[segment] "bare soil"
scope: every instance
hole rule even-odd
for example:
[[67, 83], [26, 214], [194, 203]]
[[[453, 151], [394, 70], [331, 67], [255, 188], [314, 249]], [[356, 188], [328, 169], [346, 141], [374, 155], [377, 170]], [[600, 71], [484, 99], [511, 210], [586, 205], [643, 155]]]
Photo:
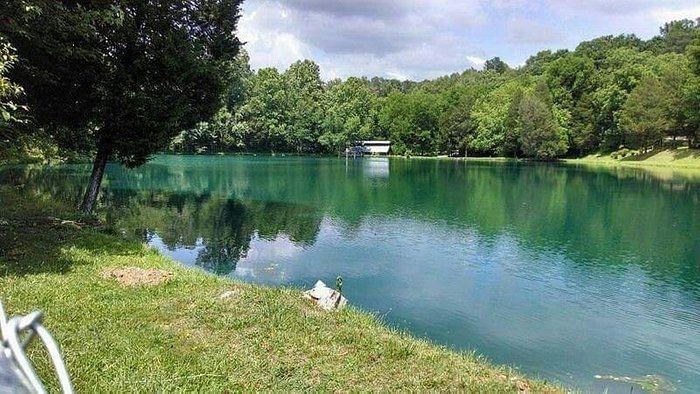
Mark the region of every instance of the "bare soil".
[[112, 267], [103, 269], [101, 273], [101, 276], [106, 279], [116, 279], [120, 285], [132, 287], [137, 286], [154, 286], [166, 282], [174, 276], [171, 272], [155, 269], [146, 269], [135, 267]]

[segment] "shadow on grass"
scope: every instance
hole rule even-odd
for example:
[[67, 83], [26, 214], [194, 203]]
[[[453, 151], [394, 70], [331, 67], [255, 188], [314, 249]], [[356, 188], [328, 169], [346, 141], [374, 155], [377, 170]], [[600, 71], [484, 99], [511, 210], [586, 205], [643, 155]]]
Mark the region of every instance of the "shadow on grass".
[[21, 276], [47, 273], [68, 274], [74, 266], [82, 263], [72, 258], [64, 250], [73, 247], [86, 250], [94, 254], [104, 254], [135, 255], [143, 251], [140, 243], [116, 238], [88, 225], [75, 221], [80, 218], [78, 212], [73, 208], [27, 193], [16, 187], [0, 186], [0, 201], [2, 205], [0, 212], [0, 276]]
[[673, 159], [675, 160], [679, 160], [688, 158], [695, 159], [699, 159], [700, 157], [700, 149], [677, 149], [670, 152], [673, 154]]
[[639, 154], [632, 156], [626, 157], [619, 160], [622, 161], [632, 162], [649, 160], [655, 156], [663, 154], [668, 154], [670, 157], [670, 161], [673, 161], [685, 159], [700, 159], [700, 149], [689, 149], [685, 148], [683, 149], [661, 150], [654, 150], [644, 153]]

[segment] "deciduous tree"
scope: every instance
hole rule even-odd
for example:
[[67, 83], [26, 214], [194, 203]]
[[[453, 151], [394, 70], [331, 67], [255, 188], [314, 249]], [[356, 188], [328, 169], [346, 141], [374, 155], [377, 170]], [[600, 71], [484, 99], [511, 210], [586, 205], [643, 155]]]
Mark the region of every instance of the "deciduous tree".
[[653, 145], [657, 145], [661, 140], [672, 128], [673, 122], [668, 112], [669, 98], [660, 80], [654, 76], [648, 76], [643, 79], [631, 93], [625, 103], [620, 116], [620, 124], [628, 133], [627, 143], [631, 146], [645, 149]]
[[236, 54], [240, 44], [235, 35], [241, 0], [159, 0], [100, 1], [8, 0], [2, 7], [4, 18], [1, 30], [17, 48], [21, 61], [11, 75], [24, 86], [33, 117], [38, 125], [52, 131], [59, 142], [85, 141], [96, 151], [92, 172], [81, 207], [83, 212], [91, 212], [95, 204], [107, 161], [113, 157], [128, 166], [137, 166], [147, 161], [151, 154], [164, 147], [182, 130], [210, 117], [221, 105], [221, 97], [227, 86], [223, 68]]
[[284, 73], [287, 88], [289, 92], [291, 129], [290, 134], [291, 139], [290, 146], [299, 153], [312, 148], [317, 142], [320, 132], [322, 117], [321, 99], [323, 92], [319, 66], [311, 60], [297, 61]]
[[539, 97], [536, 93], [528, 94], [523, 97], [519, 107], [521, 134], [520, 139], [521, 149], [526, 156], [539, 160], [551, 160], [556, 158], [565, 154], [568, 148], [567, 139], [564, 132], [557, 122], [551, 109], [543, 98]]
[[498, 57], [494, 57], [494, 58], [487, 60], [484, 65], [484, 69], [487, 71], [493, 71], [497, 73], [503, 73], [509, 70], [510, 68], [505, 62]]

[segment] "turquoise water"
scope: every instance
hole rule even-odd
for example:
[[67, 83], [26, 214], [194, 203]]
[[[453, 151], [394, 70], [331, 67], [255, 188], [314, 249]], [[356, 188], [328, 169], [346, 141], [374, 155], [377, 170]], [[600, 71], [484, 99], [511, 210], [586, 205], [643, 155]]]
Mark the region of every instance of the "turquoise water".
[[[310, 287], [318, 278], [332, 284], [338, 274], [344, 277], [344, 292], [352, 304], [381, 316], [387, 323], [457, 349], [474, 349], [494, 362], [512, 365], [527, 373], [586, 390], [629, 391], [629, 386], [594, 378], [598, 375], [638, 377], [657, 375], [680, 392], [696, 392], [700, 386], [700, 180], [668, 172], [659, 174], [637, 169], [596, 169], [548, 164], [525, 165], [432, 160], [241, 157], [162, 156], [134, 171], [109, 164], [100, 208], [114, 230], [140, 238], [184, 264], [256, 283]], [[85, 166], [11, 167], [0, 173], [0, 182], [24, 184], [27, 189], [77, 202], [89, 169]]]

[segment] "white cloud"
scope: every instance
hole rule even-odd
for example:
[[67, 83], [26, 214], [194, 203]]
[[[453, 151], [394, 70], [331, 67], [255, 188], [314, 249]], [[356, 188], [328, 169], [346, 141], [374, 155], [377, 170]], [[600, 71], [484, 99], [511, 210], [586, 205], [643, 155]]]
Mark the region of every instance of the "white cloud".
[[531, 55], [542, 49], [574, 48], [580, 41], [607, 34], [636, 33], [645, 39], [657, 33], [660, 25], [669, 20], [700, 17], [700, 7], [695, 0], [468, 0], [364, 0], [342, 1], [320, 0], [258, 0], [244, 3], [239, 35], [245, 42], [254, 68], [273, 66], [283, 70], [296, 60], [311, 59], [319, 63], [323, 79], [352, 76], [383, 76], [401, 79], [424, 79], [462, 71], [470, 67], [481, 68], [487, 58], [499, 56], [511, 64], [521, 64]]
[[649, 13], [658, 25], [672, 20], [689, 19], [695, 19], [700, 17], [700, 5], [692, 5], [687, 7], [675, 8], [664, 7], [652, 9]]
[[240, 39], [246, 43], [245, 47], [250, 55], [251, 66], [257, 69], [270, 66], [285, 69], [296, 60], [313, 57], [313, 52], [310, 47], [291, 32], [270, 28], [289, 17], [283, 9], [260, 8], [248, 13], [244, 13], [239, 26]]
[[250, 55], [252, 68], [271, 66], [283, 69], [297, 59], [310, 58], [319, 63], [324, 79], [354, 75], [379, 75], [405, 79], [417, 79], [437, 76], [466, 68], [473, 65], [465, 60], [464, 54], [475, 49], [468, 35], [459, 30], [484, 22], [478, 0], [461, 1], [439, 0], [432, 2], [413, 0], [394, 0], [379, 2], [366, 0], [340, 3], [317, 0], [294, 0], [286, 2], [265, 0], [244, 5], [244, 15], [240, 23], [240, 34]]
[[533, 20], [517, 17], [508, 24], [507, 33], [507, 39], [509, 43], [520, 44], [539, 44], [548, 45], [563, 43], [564, 33], [549, 25]]
[[583, 31], [582, 37], [589, 38], [602, 34], [612, 34], [633, 33], [643, 38], [648, 38], [658, 33], [660, 25], [668, 21], [686, 18], [694, 19], [700, 16], [700, 7], [695, 0], [547, 0], [556, 17], [562, 18], [573, 24], [587, 24], [591, 34]]
[[466, 56], [466, 59], [477, 69], [481, 69], [485, 65], [486, 59], [476, 56]]

